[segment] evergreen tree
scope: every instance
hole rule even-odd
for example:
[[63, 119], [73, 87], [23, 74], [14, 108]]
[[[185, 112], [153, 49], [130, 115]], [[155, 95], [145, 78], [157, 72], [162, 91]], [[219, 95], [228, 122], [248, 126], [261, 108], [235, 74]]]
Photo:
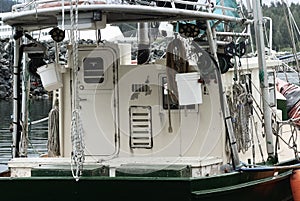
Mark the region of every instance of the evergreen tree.
[[13, 5], [15, 5], [17, 2], [17, 0], [0, 0], [0, 10], [1, 14], [3, 12], [10, 12]]
[[[277, 3], [271, 2], [271, 6], [263, 5], [263, 16], [272, 18], [273, 27], [273, 49], [279, 51], [285, 50], [287, 49], [291, 49], [292, 45], [292, 41], [287, 24], [286, 14], [287, 16], [289, 14], [285, 6], [279, 2], [275, 2]], [[296, 25], [300, 24], [300, 13], [298, 12], [297, 12], [300, 8], [299, 4], [292, 3], [289, 8], [296, 23]], [[300, 40], [299, 42], [300, 36], [298, 30], [293, 25], [293, 30], [295, 38], [295, 42], [299, 51], [299, 46]], [[289, 20], [292, 22], [292, 19]]]

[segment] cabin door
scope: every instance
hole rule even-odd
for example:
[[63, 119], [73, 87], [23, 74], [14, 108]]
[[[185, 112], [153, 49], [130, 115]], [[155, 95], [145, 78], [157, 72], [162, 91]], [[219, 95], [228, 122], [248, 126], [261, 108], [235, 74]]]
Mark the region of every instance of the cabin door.
[[117, 59], [116, 53], [112, 47], [107, 46], [96, 47], [85, 47], [79, 49], [79, 64], [80, 68], [78, 77], [79, 81], [78, 88], [79, 99], [81, 110], [80, 109], [84, 134], [85, 155], [90, 156], [105, 156], [114, 154], [116, 150], [115, 142], [116, 132], [115, 125], [117, 124], [114, 119], [116, 110], [114, 104], [114, 81], [115, 77], [113, 74], [113, 69], [116, 68], [116, 63]]

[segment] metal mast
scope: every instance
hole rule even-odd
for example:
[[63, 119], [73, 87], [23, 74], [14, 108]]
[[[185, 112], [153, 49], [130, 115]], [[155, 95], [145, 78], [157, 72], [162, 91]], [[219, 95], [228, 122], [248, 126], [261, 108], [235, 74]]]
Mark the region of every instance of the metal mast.
[[260, 85], [262, 93], [263, 108], [264, 116], [264, 130], [266, 137], [266, 144], [268, 156], [268, 161], [270, 162], [274, 162], [276, 161], [274, 153], [274, 147], [272, 130], [271, 123], [271, 109], [269, 106], [270, 96], [269, 98], [268, 80], [268, 76], [265, 58], [265, 48], [263, 30], [263, 24], [262, 9], [260, 4], [258, 0], [253, 0], [254, 23], [255, 32], [256, 44], [258, 55], [259, 73]]

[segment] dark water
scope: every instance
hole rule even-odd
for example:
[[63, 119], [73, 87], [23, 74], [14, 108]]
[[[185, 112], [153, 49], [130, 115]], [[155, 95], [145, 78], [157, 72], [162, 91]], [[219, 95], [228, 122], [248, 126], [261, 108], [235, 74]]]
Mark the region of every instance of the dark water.
[[[12, 158], [12, 151], [11, 147], [12, 143], [12, 133], [8, 130], [11, 122], [11, 116], [13, 112], [13, 105], [12, 101], [0, 101], [0, 165], [5, 165], [8, 160]], [[29, 132], [28, 139], [29, 137], [28, 152], [28, 156], [39, 156], [40, 154], [47, 153], [47, 135], [48, 121], [45, 121], [29, 126]], [[42, 99], [38, 100], [30, 100], [30, 109], [29, 118], [31, 122], [32, 122], [48, 117], [48, 114], [51, 109], [52, 103], [52, 99]]]

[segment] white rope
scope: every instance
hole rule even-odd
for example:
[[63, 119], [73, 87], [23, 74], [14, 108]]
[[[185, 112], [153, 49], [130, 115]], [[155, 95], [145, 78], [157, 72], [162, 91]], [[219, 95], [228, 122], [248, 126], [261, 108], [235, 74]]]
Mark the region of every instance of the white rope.
[[83, 167], [84, 159], [84, 152], [83, 133], [82, 123], [80, 119], [79, 111], [78, 110], [74, 110], [72, 113], [72, 121], [71, 128], [72, 136], [71, 134], [72, 146], [73, 150], [72, 151], [72, 161], [71, 165], [72, 173], [73, 177], [78, 181], [80, 176], [81, 176]]
[[31, 125], [34, 125], [48, 120], [49, 118], [50, 117], [46, 117], [35, 121], [30, 122]]
[[[70, 0], [71, 10], [70, 8], [71, 28], [70, 32], [71, 36], [71, 39], [73, 59], [73, 91], [72, 106], [73, 110], [72, 115], [71, 131], [72, 149], [71, 160], [72, 160], [71, 164], [72, 174], [74, 178], [78, 181], [81, 175], [83, 167], [84, 159], [84, 154], [83, 131], [82, 124], [81, 122], [79, 109], [78, 82], [78, 72], [79, 68], [78, 59], [78, 6], [78, 0], [75, 1], [75, 17], [74, 14], [73, 2], [74, 1]], [[75, 31], [74, 29], [75, 26]]]
[[238, 150], [243, 152], [244, 153], [250, 148], [251, 144], [251, 135], [250, 131], [249, 119], [251, 115], [249, 107], [248, 102], [247, 103], [248, 98], [246, 90], [241, 84], [235, 83], [233, 87], [233, 101], [230, 109], [233, 114], [234, 120], [234, 128], [236, 136], [238, 146]]

